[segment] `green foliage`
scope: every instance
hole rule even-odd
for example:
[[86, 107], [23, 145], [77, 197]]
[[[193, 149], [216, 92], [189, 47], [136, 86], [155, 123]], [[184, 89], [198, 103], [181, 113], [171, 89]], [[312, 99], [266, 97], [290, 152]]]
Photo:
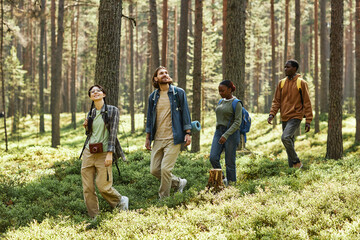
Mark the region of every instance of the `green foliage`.
[[[237, 183], [214, 195], [206, 190], [208, 171], [211, 167], [208, 159], [214, 126], [214, 115], [206, 117], [201, 142], [202, 150], [198, 153], [182, 152], [177, 160], [173, 173], [188, 180], [188, 184], [183, 194], [171, 192], [172, 196], [160, 202], [157, 195], [159, 181], [149, 173], [150, 152], [144, 150], [143, 144], [146, 137], [139, 126], [134, 134], [130, 134], [128, 116], [122, 116], [119, 138], [126, 153], [128, 162], [119, 162], [121, 176], [114, 170], [114, 187], [130, 199], [130, 211], [119, 213], [111, 209], [100, 195], [99, 204], [102, 211], [97, 220], [90, 225], [83, 199], [80, 172], [81, 162], [77, 158], [84, 139], [83, 131], [80, 127], [75, 130], [62, 124], [61, 135], [62, 148], [54, 149], [49, 147], [50, 134], [36, 135], [36, 127], [21, 134], [21, 143], [10, 143], [10, 151], [0, 155], [0, 231], [6, 239], [86, 239], [90, 238], [103, 239], [115, 238], [120, 239], [315, 239], [358, 239], [360, 234], [360, 213], [358, 207], [360, 203], [360, 187], [357, 183], [360, 176], [358, 155], [360, 147], [353, 142], [355, 117], [349, 116], [344, 117], [343, 126], [345, 156], [341, 161], [325, 160], [327, 124], [321, 121], [322, 133], [315, 135], [311, 132], [297, 138], [296, 147], [300, 157], [305, 164], [302, 170], [288, 169], [286, 155], [280, 139], [281, 131], [280, 124], [274, 129], [266, 123], [267, 114], [252, 114], [253, 125], [248, 137], [247, 147], [252, 153], [244, 155], [242, 151], [237, 154]], [[39, 119], [23, 118], [24, 126], [30, 126]], [[61, 123], [69, 123], [72, 116], [63, 113]], [[49, 119], [47, 115], [45, 123], [49, 124]], [[142, 123], [141, 114], [138, 121]]]

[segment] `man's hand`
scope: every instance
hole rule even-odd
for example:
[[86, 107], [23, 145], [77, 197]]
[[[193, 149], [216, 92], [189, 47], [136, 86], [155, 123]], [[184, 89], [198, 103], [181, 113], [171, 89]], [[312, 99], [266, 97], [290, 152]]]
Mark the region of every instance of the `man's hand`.
[[272, 114], [270, 114], [267, 120], [269, 124], [272, 124], [272, 121], [274, 117]]
[[88, 119], [85, 119], [83, 125], [84, 128], [86, 128], [88, 124]]
[[186, 133], [184, 140], [185, 143], [184, 146], [185, 147], [189, 145], [190, 145], [191, 141], [191, 135], [187, 134]]
[[309, 132], [310, 130], [310, 123], [306, 123], [305, 126], [305, 132]]
[[224, 144], [225, 143], [227, 139], [226, 138], [222, 136], [219, 140], [218, 143], [220, 144]]
[[104, 163], [106, 168], [107, 167], [108, 167], [112, 165], [113, 157], [113, 152], [107, 152], [106, 158]]
[[151, 151], [151, 147], [150, 140], [149, 138], [146, 138], [145, 145], [146, 149], [150, 151]]

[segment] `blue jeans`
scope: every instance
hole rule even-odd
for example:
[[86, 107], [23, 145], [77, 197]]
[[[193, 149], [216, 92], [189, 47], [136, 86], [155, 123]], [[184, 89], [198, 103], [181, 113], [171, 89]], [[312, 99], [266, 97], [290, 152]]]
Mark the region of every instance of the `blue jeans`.
[[291, 119], [286, 122], [282, 122], [283, 133], [281, 139], [283, 143], [284, 147], [285, 146], [288, 157], [288, 161], [289, 167], [293, 167], [293, 165], [299, 163], [300, 161], [298, 156], [295, 150], [294, 143], [295, 143], [295, 139], [294, 135], [302, 120], [298, 119]]
[[220, 159], [222, 151], [225, 149], [225, 156], [226, 174], [227, 180], [230, 181], [236, 182], [236, 150], [238, 145], [240, 141], [240, 134], [239, 130], [230, 135], [224, 144], [219, 144], [218, 141], [228, 128], [221, 126], [216, 129], [211, 147], [210, 156], [210, 161], [213, 168], [221, 169]]

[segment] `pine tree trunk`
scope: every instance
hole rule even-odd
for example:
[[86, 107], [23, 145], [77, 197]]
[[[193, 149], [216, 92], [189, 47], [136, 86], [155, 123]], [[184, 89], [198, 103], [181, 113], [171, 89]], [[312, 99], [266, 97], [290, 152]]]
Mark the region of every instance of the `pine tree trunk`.
[[[44, 85], [45, 89], [48, 89], [49, 85], [49, 76], [48, 78], [49, 73], [48, 55], [47, 46], [48, 48], [47, 39], [47, 23], [45, 18], [44, 41], [44, 54], [45, 58], [44, 59], [45, 63], [44, 64], [45, 68], [44, 79]], [[45, 113], [50, 113], [50, 98], [49, 94], [45, 94], [45, 103], [44, 110], [45, 108]]]
[[332, 159], [340, 159], [343, 154], [342, 123], [342, 111], [343, 89], [343, 19], [344, 5], [343, 1], [331, 0], [331, 22], [330, 45], [330, 63], [329, 100], [328, 134], [327, 139], [327, 148], [326, 157]]
[[[135, 133], [135, 112], [134, 105], [135, 107], [134, 86], [134, 40], [132, 23], [129, 20], [129, 24], [130, 50], [130, 87], [129, 91], [130, 95], [130, 107], [131, 127], [131, 133]], [[133, 2], [131, 1], [129, 5], [129, 13], [132, 18], [133, 15]]]
[[4, 25], [4, 13], [3, 0], [0, 0], [1, 21], [0, 36], [0, 70], [2, 86], [2, 100], [4, 112], [4, 122], [5, 142], [5, 150], [8, 151], [8, 143], [7, 130], [6, 119], [7, 115], [6, 112], [5, 93], [5, 83], [3, 67], [3, 47], [4, 31], [3, 33]]
[[[71, 71], [71, 99], [70, 103], [71, 109], [72, 121], [73, 129], [76, 129], [76, 110], [77, 104], [76, 89], [77, 71], [77, 67], [78, 47], [79, 25], [80, 11], [79, 2], [77, 2], [76, 13], [76, 25], [74, 21], [75, 15], [75, 13], [74, 13], [72, 33], [74, 30], [75, 40], [75, 45], [73, 50], [72, 59], [71, 66], [72, 64]], [[73, 40], [72, 43], [73, 45]]]
[[60, 96], [61, 85], [62, 61], [62, 55], [64, 36], [63, 37], [64, 31], [63, 25], [64, 15], [64, 0], [59, 0], [58, 5], [58, 21], [57, 40], [55, 40], [55, 0], [52, 0], [52, 17], [52, 66], [51, 89], [51, 103], [52, 125], [52, 147], [57, 147], [60, 143]]
[[144, 131], [146, 128], [147, 117], [148, 105], [148, 97], [150, 93], [151, 89], [150, 85], [152, 81], [151, 78], [151, 71], [152, 67], [151, 60], [151, 28], [150, 19], [148, 20], [147, 37], [147, 63], [145, 79], [145, 89], [144, 93], [145, 105], [143, 115], [144, 113]]
[[[276, 83], [277, 83], [276, 78], [276, 62], [275, 43], [275, 27], [274, 0], [271, 0], [271, 10], [270, 8], [271, 14], [271, 39], [272, 53], [271, 57], [272, 73], [271, 89], [271, 95], [274, 96], [275, 96]], [[274, 118], [273, 127], [274, 129], [277, 123], [276, 118]], [[288, 0], [286, 0], [287, 8], [286, 8], [288, 11]], [[287, 52], [287, 42], [285, 47], [286, 49]]]
[[178, 30], [178, 20], [177, 7], [175, 7], [174, 10], [174, 39], [173, 44], [174, 52], [173, 59], [174, 75], [173, 73], [174, 82], [178, 82], [178, 78], [177, 61], [178, 54], [177, 50]]
[[39, 112], [40, 118], [39, 129], [40, 133], [44, 133], [45, 132], [44, 121], [44, 114], [45, 110], [44, 103], [45, 99], [44, 98], [44, 51], [45, 28], [45, 24], [46, 0], [41, 0], [41, 4], [42, 8], [41, 7], [40, 24], [40, 41], [39, 68], [39, 101], [40, 105]]
[[168, 2], [167, 0], [163, 0], [163, 10], [162, 14], [163, 20], [162, 39], [162, 52], [161, 61], [161, 65], [166, 67], [167, 65], [167, 52], [168, 28]]
[[301, 15], [300, 0], [295, 0], [295, 47], [294, 45], [295, 52], [294, 57], [295, 55], [295, 59], [299, 62], [301, 61], [300, 56], [301, 34], [300, 31], [301, 26], [300, 25], [301, 19]]
[[156, 68], [160, 66], [159, 53], [158, 33], [157, 20], [156, 0], [149, 0], [150, 8], [150, 16], [151, 36], [151, 64], [152, 62], [151, 72], [155, 71]]
[[[295, 0], [295, 35], [294, 33], [295, 41], [294, 52], [295, 60], [298, 60], [296, 61], [301, 62], [300, 56], [301, 40], [300, 31], [301, 13], [300, 4], [300, 0]], [[295, 133], [295, 136], [297, 136], [301, 135], [301, 126], [299, 126]]]
[[284, 0], [286, 1], [285, 4], [285, 33], [284, 42], [285, 40], [284, 47], [284, 65], [288, 58], [288, 48], [289, 30], [289, 1], [291, 0]]
[[188, 33], [188, 12], [189, 0], [182, 0], [181, 3], [181, 14], [180, 18], [179, 37], [179, 48], [177, 65], [178, 73], [178, 86], [186, 91], [186, 86], [187, 64], [187, 55]]
[[99, 8], [99, 18], [97, 40], [97, 52], [95, 72], [95, 83], [99, 84], [105, 88], [107, 92], [106, 100], [108, 105], [118, 106], [119, 90], [119, 74], [120, 52], [121, 26], [122, 6], [122, 0], [101, 0]]
[[[345, 65], [344, 94], [344, 100], [347, 101], [347, 110], [349, 113], [353, 113], [354, 111], [353, 103], [354, 99], [354, 90], [355, 86], [354, 81], [354, 58], [353, 51], [354, 53], [353, 38], [353, 26], [352, 24], [353, 20], [353, 16], [352, 11], [350, 11], [349, 18], [349, 24], [345, 35], [346, 37], [345, 42], [346, 40], [345, 47], [346, 45], [345, 52]], [[352, 0], [348, 0], [349, 8], [350, 9], [354, 8], [352, 7], [353, 3]]]
[[329, 44], [327, 27], [326, 14], [326, 8], [327, 0], [320, 0], [321, 24], [320, 34], [321, 60], [321, 88], [320, 95], [321, 93], [320, 100], [320, 112], [323, 113], [327, 113], [328, 111], [328, 87], [329, 79], [328, 70], [329, 48]]
[[319, 121], [319, 83], [318, 74], [319, 76], [318, 69], [318, 0], [314, 0], [314, 25], [315, 45], [315, 71], [314, 75], [315, 95], [315, 118], [314, 116], [315, 124], [315, 133], [319, 133], [320, 132]]
[[360, 0], [356, 0], [356, 32], [355, 30], [356, 38], [356, 52], [355, 50], [356, 56], [356, 127], [355, 142], [360, 143]]
[[228, 4], [228, 0], [223, 0], [223, 31], [222, 48], [222, 61], [223, 69], [222, 67], [223, 72], [223, 76], [225, 74], [224, 71], [224, 67], [226, 63], [225, 57], [226, 47], [227, 29], [227, 21], [226, 23]]
[[[202, 76], [201, 71], [202, 67], [202, 36], [203, 14], [202, 10], [203, 0], [195, 0], [195, 24], [194, 47], [194, 59], [193, 82], [193, 96], [192, 119], [193, 121], [198, 120], [196, 121], [201, 121], [201, 88]], [[192, 137], [191, 152], [198, 152], [200, 149], [200, 132], [195, 132], [194, 130]]]
[[236, 91], [234, 93], [235, 96], [242, 100], [246, 106], [245, 91], [245, 31], [246, 9], [247, 1], [227, 0], [226, 20], [225, 53], [225, 61], [223, 67], [224, 75], [224, 79], [227, 79], [233, 81], [236, 87]]

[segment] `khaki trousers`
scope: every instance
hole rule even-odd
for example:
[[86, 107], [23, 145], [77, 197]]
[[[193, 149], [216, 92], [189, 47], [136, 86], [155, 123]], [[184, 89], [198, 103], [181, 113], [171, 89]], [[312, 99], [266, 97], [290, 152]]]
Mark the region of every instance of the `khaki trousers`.
[[[107, 152], [103, 153], [91, 154], [89, 150], [85, 148], [83, 155], [81, 170], [84, 200], [90, 217], [94, 217], [99, 214], [99, 208], [98, 199], [95, 191], [95, 187], [94, 180], [99, 191], [103, 198], [109, 203], [112, 208], [115, 208], [120, 201], [121, 200], [121, 196], [112, 185], [113, 184], [112, 167], [113, 166], [105, 167], [104, 163]], [[110, 178], [107, 181], [107, 175]]]
[[172, 174], [171, 172], [176, 162], [176, 160], [180, 151], [181, 144], [174, 145], [172, 138], [167, 140], [155, 140], [153, 146], [151, 154], [150, 173], [159, 179], [161, 182], [159, 190], [159, 197], [161, 198], [170, 196], [171, 187], [175, 188], [179, 186], [180, 178]]

